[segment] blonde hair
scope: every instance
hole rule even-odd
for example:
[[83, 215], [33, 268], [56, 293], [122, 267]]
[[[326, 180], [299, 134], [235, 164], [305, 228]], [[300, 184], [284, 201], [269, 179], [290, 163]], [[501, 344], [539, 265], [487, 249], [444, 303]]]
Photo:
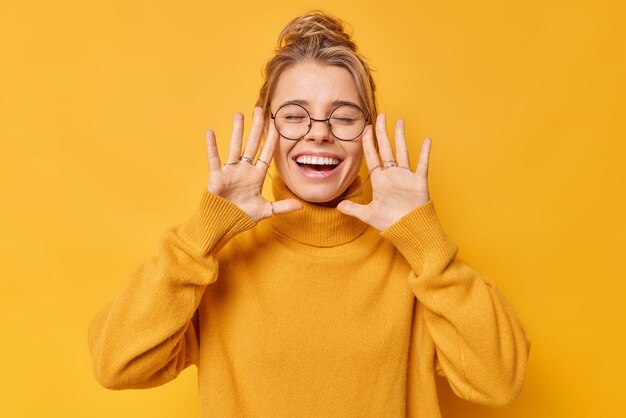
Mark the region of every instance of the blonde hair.
[[297, 17], [287, 24], [278, 37], [277, 47], [274, 55], [265, 66], [264, 75], [264, 81], [257, 100], [257, 106], [261, 106], [266, 117], [270, 115], [270, 102], [277, 84], [278, 79], [283, 71], [299, 63], [312, 62], [346, 68], [354, 78], [361, 100], [365, 107], [364, 111], [371, 121], [375, 121], [377, 114], [375, 94], [375, 85], [369, 66], [358, 52], [358, 48], [344, 28], [344, 22], [337, 18], [320, 11], [313, 11], [304, 15]]

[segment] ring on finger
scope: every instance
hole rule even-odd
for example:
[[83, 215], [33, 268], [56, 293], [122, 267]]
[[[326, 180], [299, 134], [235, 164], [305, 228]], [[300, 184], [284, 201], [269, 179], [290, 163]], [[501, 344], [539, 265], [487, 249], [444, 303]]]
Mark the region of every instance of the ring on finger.
[[269, 202], [270, 203], [271, 213], [273, 217], [275, 214], [273, 203], [274, 202]]
[[241, 161], [243, 161], [249, 164], [254, 165], [254, 160], [251, 158], [246, 156], [242, 156], [241, 159]]
[[224, 164], [227, 165], [232, 165], [237, 164], [241, 161], [239, 160], [235, 160], [231, 161], [228, 161]]
[[[258, 158], [256, 162], [260, 162], [264, 164], [269, 167], [269, 163], [260, 158]], [[256, 166], [256, 163], [255, 164]]]
[[394, 160], [385, 160], [383, 161], [384, 165], [384, 168], [397, 167], [398, 165], [396, 161]]

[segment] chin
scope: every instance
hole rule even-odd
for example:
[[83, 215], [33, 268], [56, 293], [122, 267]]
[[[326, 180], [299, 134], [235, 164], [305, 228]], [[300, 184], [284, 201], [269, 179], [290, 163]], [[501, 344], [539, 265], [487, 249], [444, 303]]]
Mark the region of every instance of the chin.
[[354, 161], [349, 160], [345, 161], [343, 160], [331, 170], [327, 169], [320, 173], [315, 165], [312, 167], [303, 167], [303, 164], [298, 164], [294, 158], [287, 160], [287, 164], [277, 164], [279, 174], [289, 189], [297, 196], [304, 201], [320, 205], [329, 206], [335, 206], [342, 200], [347, 190], [357, 177], [359, 165]]

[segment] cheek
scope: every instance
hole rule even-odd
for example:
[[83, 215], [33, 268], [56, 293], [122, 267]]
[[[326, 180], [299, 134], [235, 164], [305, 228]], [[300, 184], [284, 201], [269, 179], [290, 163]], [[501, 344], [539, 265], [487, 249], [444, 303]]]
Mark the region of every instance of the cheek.
[[355, 149], [346, 149], [347, 153], [348, 153], [349, 165], [350, 166], [346, 167], [345, 176], [343, 181], [347, 182], [349, 184], [357, 177], [360, 171], [363, 159], [363, 154], [359, 146]]
[[287, 143], [282, 137], [276, 145], [274, 152], [274, 160], [276, 165], [279, 170], [286, 167], [288, 163], [288, 154], [293, 146], [293, 144]]
[[[347, 151], [349, 155], [353, 165], [354, 165], [358, 168], [361, 164], [364, 156], [360, 144], [350, 144], [351, 148], [346, 150]], [[356, 146], [352, 146], [353, 145], [358, 145]]]

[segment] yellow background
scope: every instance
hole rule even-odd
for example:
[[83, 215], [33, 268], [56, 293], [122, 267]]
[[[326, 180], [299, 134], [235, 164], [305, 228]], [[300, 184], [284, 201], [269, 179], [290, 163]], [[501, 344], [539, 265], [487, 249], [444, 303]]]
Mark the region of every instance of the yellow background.
[[201, 1], [0, 1], [0, 316], [2, 323], [0, 417], [197, 417], [196, 368], [186, 369], [176, 381], [152, 390], [115, 392], [99, 387], [91, 373], [85, 333], [92, 316], [112, 296], [140, 262], [154, 253], [164, 230], [188, 218], [196, 206], [208, 175], [203, 132], [213, 127], [225, 157], [233, 112], [243, 111], [249, 119], [261, 81], [261, 69], [272, 52], [277, 34], [292, 17], [314, 8], [326, 9], [352, 24], [355, 38], [376, 71], [380, 109], [394, 118], [406, 117], [414, 163], [423, 137], [433, 137], [430, 176], [431, 193], [446, 231], [460, 246], [460, 255], [483, 274], [494, 279], [519, 312], [533, 340], [526, 386], [514, 405], [496, 410], [456, 401], [442, 385], [443, 417], [626, 417], [623, 399], [625, 291], [625, 133], [626, 15], [620, 1], [373, 1], [223, 2]]

